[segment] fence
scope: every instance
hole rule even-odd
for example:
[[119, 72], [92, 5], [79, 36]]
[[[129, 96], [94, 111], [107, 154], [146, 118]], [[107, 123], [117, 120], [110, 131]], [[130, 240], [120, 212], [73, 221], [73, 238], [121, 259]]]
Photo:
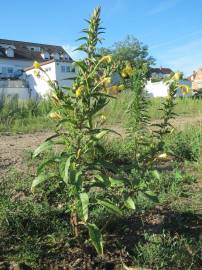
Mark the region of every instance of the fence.
[[28, 86], [27, 82], [24, 80], [0, 80], [0, 88], [21, 88], [25, 87], [27, 88]]

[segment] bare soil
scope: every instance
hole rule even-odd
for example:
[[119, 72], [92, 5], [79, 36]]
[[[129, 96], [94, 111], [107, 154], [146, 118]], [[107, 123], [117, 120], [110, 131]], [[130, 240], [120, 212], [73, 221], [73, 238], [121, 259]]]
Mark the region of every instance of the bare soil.
[[35, 149], [35, 148], [47, 138], [52, 135], [52, 134], [53, 133], [45, 131], [47, 132], [39, 132], [32, 134], [9, 135], [6, 135], [0, 136], [0, 177], [6, 174], [9, 169], [13, 166], [14, 166], [19, 169], [23, 169], [23, 156], [26, 150], [27, 151], [31, 151]]

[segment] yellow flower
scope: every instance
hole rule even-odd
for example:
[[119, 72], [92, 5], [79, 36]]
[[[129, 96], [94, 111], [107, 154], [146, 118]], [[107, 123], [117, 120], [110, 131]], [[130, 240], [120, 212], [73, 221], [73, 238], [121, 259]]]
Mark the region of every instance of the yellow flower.
[[111, 90], [112, 93], [114, 93], [118, 92], [119, 89], [117, 85], [113, 85], [110, 90]]
[[81, 85], [76, 91], [76, 97], [77, 97], [81, 96], [82, 92], [84, 89], [83, 85], [82, 87]]
[[101, 115], [100, 119], [102, 123], [105, 121], [106, 121], [106, 117], [103, 115]]
[[129, 77], [133, 75], [133, 69], [131, 65], [129, 64], [127, 64], [125, 68], [121, 71], [121, 75], [124, 79], [125, 78]]
[[127, 64], [125, 69], [127, 74], [129, 75], [127, 76], [132, 76], [133, 74], [133, 69], [130, 64]]
[[157, 157], [161, 159], [166, 159], [167, 158], [167, 154], [165, 153], [161, 154]]
[[41, 66], [39, 62], [35, 61], [34, 60], [33, 66], [35, 69], [39, 69]]
[[125, 89], [125, 86], [122, 84], [118, 86], [118, 90], [121, 91]]
[[50, 118], [54, 120], [58, 120], [62, 119], [61, 115], [59, 113], [55, 112], [51, 112], [49, 115]]
[[112, 56], [110, 55], [106, 55], [101, 58], [101, 62], [105, 62], [110, 63], [112, 62]]
[[109, 94], [116, 94], [119, 90], [119, 86], [117, 85], [113, 85], [110, 87], [105, 88], [106, 92]]
[[180, 88], [181, 89], [183, 94], [188, 94], [190, 90], [190, 87], [187, 85], [181, 85]]
[[111, 77], [105, 77], [102, 81], [105, 86], [109, 85], [111, 82]]
[[128, 75], [125, 71], [125, 70], [124, 68], [121, 72], [122, 79], [123, 78], [129, 77], [128, 76]]
[[176, 72], [173, 77], [174, 80], [179, 81], [181, 78], [182, 80], [182, 73], [180, 72]]

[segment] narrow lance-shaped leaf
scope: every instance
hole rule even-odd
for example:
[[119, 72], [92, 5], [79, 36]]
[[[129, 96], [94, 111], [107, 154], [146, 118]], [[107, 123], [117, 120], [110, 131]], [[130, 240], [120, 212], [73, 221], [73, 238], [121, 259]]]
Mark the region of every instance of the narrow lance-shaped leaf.
[[135, 204], [133, 199], [129, 196], [126, 200], [125, 203], [125, 205], [127, 208], [135, 210], [136, 208]]
[[97, 252], [99, 255], [103, 255], [103, 242], [101, 233], [98, 227], [94, 224], [92, 224], [88, 223], [87, 226], [89, 233], [90, 239]]
[[53, 174], [44, 175], [46, 174], [41, 174], [39, 175], [33, 180], [31, 188], [31, 191], [34, 192], [36, 187], [41, 184], [50, 179], [50, 178], [57, 177], [55, 176], [57, 175]]
[[69, 175], [69, 169], [71, 164], [71, 160], [72, 156], [70, 156], [67, 160], [65, 166], [65, 168], [63, 180], [66, 184], [68, 183]]
[[80, 193], [79, 197], [80, 197], [81, 204], [82, 208], [82, 214], [84, 222], [86, 222], [88, 218], [88, 211], [89, 201], [89, 197], [87, 193]]
[[113, 213], [119, 216], [122, 216], [122, 213], [120, 209], [112, 202], [108, 200], [102, 200], [99, 199], [97, 200], [98, 204], [99, 204], [103, 206], [109, 211], [112, 213]]
[[37, 157], [40, 153], [49, 149], [52, 147], [53, 143], [52, 141], [47, 141], [43, 143], [34, 151], [33, 156], [33, 158]]

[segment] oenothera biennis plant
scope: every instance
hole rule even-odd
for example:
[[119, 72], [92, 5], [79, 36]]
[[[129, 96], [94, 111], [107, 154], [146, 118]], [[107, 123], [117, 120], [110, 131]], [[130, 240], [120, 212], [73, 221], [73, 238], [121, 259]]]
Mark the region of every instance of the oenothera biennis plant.
[[160, 153], [164, 150], [165, 140], [166, 135], [170, 134], [174, 129], [171, 120], [175, 118], [177, 115], [174, 111], [176, 104], [176, 97], [178, 89], [181, 89], [181, 91], [185, 91], [187, 95], [190, 90], [189, 86], [182, 84], [181, 81], [183, 81], [183, 75], [181, 72], [177, 72], [173, 74], [172, 74], [164, 80], [165, 82], [168, 86], [168, 94], [163, 103], [162, 102], [162, 107], [158, 110], [162, 111], [162, 115], [160, 123], [156, 123], [151, 126], [157, 127], [157, 129], [153, 131], [154, 137], [156, 141], [150, 150], [152, 158], [156, 156], [158, 152], [161, 155], [157, 156], [161, 158], [166, 158], [168, 154], [164, 153]]
[[[146, 64], [138, 67], [133, 67], [131, 70], [131, 65], [128, 63], [121, 73], [127, 88], [131, 89], [131, 100], [128, 107], [127, 112], [129, 116], [128, 131], [129, 136], [133, 142], [134, 154], [136, 163], [134, 164], [142, 169], [143, 163], [145, 167], [148, 163], [153, 162], [160, 152], [160, 157], [164, 148], [165, 136], [171, 132], [172, 132], [173, 128], [171, 120], [177, 116], [174, 111], [177, 91], [180, 87], [187, 94], [189, 90], [187, 85], [184, 85], [179, 82], [183, 79], [182, 73], [178, 72], [171, 74], [167, 79], [166, 77], [165, 82], [168, 86], [168, 95], [165, 99], [160, 109], [162, 113], [161, 121], [158, 123], [152, 124], [148, 113], [149, 103], [149, 98], [145, 90], [145, 85], [147, 80], [148, 68]], [[158, 129], [153, 128], [154, 126]], [[162, 154], [165, 156], [165, 153]]]
[[[56, 121], [56, 133], [37, 148], [33, 154], [34, 158], [38, 157], [41, 153], [58, 145], [54, 158], [47, 160], [39, 166], [37, 175], [32, 184], [32, 191], [41, 186], [50, 179], [65, 183], [66, 194], [66, 206], [69, 213], [73, 234], [78, 238], [81, 234], [82, 225], [88, 229], [90, 239], [96, 250], [99, 254], [103, 254], [103, 247], [102, 236], [96, 224], [90, 222], [90, 209], [97, 206], [102, 207], [118, 215], [122, 215], [117, 203], [120, 199], [115, 196], [111, 198], [108, 196], [103, 197], [101, 190], [109, 190], [124, 185], [125, 181], [115, 179], [105, 175], [105, 162], [97, 158], [97, 153], [104, 150], [102, 146], [101, 140], [110, 130], [102, 127], [99, 123], [100, 112], [108, 103], [112, 97], [108, 93], [112, 74], [117, 68], [114, 63], [111, 55], [102, 56], [96, 55], [96, 49], [97, 43], [101, 41], [100, 36], [103, 32], [103, 28], [100, 27], [100, 8], [96, 8], [88, 21], [89, 27], [83, 30], [85, 35], [78, 40], [85, 42], [77, 49], [86, 52], [86, 59], [74, 63], [78, 72], [72, 86], [60, 88], [55, 82], [49, 81], [52, 90], [50, 98], [52, 99], [54, 105], [54, 109], [49, 116]], [[129, 208], [134, 208], [133, 204], [129, 198], [126, 204]], [[45, 73], [38, 63], [34, 63], [35, 67]], [[103, 116], [101, 120], [103, 123]]]

